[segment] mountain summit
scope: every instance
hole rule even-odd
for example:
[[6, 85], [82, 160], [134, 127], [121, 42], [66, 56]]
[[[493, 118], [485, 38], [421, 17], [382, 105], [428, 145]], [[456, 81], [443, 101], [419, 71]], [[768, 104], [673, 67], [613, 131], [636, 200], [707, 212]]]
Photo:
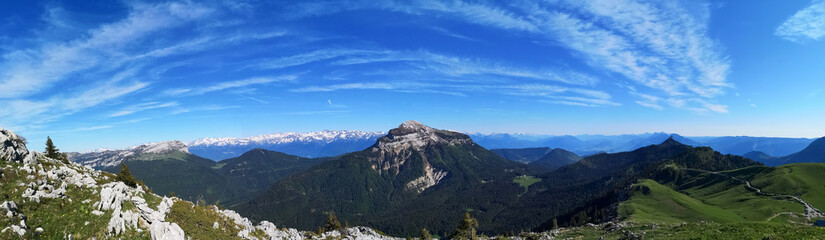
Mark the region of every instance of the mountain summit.
[[[248, 204], [237, 207], [239, 211], [255, 215], [259, 219], [272, 219], [279, 224], [311, 229], [325, 218], [324, 212], [335, 212], [340, 218], [353, 224], [375, 226], [393, 233], [413, 234], [418, 232], [420, 226], [427, 225], [440, 232], [451, 230], [455, 227], [446, 223], [457, 221], [467, 209], [485, 209], [491, 213], [504, 209], [500, 202], [514, 202], [525, 188], [513, 183], [514, 178], [525, 174], [525, 165], [507, 160], [476, 144], [465, 134], [432, 128], [415, 121], [407, 121], [380, 138], [371, 146], [361, 151], [346, 154], [335, 160], [324, 162], [303, 172], [278, 181], [266, 192]], [[450, 219], [440, 224], [428, 222], [434, 216], [445, 216]], [[496, 195], [495, 199], [484, 197]], [[442, 206], [437, 208], [425, 206]]]
[[[397, 128], [390, 130], [388, 135], [378, 139], [376, 144], [366, 150], [378, 154], [369, 158], [373, 169], [380, 170], [378, 172], [391, 171], [397, 175], [399, 172], [399, 168], [414, 154], [418, 154], [425, 158], [424, 150], [429, 146], [464, 144], [470, 144], [472, 141], [469, 136], [459, 133], [434, 129], [415, 121], [406, 121]], [[431, 166], [425, 160], [426, 169], [429, 175]]]

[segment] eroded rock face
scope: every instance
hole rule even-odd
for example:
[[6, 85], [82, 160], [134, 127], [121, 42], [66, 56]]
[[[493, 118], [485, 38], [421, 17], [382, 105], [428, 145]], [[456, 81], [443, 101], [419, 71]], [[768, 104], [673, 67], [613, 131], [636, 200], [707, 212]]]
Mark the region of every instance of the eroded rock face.
[[432, 165], [426, 164], [424, 175], [406, 184], [406, 188], [409, 190], [414, 191], [418, 193], [421, 193], [428, 188], [437, 185], [440, 181], [446, 177], [448, 173], [446, 171], [438, 170], [431, 166]]
[[390, 130], [388, 135], [379, 138], [377, 142], [370, 150], [378, 155], [369, 159], [373, 168], [381, 172], [385, 172], [398, 173], [400, 167], [414, 154], [423, 154], [427, 146], [431, 145], [442, 144], [446, 145], [453, 144], [471, 144], [473, 143], [469, 136], [459, 133], [433, 129], [416, 121], [406, 121], [397, 128]]
[[5, 161], [10, 161], [14, 162], [32, 164], [36, 162], [37, 156], [32, 156], [29, 151], [26, 146], [25, 142], [26, 140], [13, 132], [13, 131], [0, 128], [0, 160]]
[[425, 168], [422, 175], [406, 184], [406, 189], [413, 192], [420, 193], [427, 189], [440, 183], [449, 173], [448, 171], [436, 168], [429, 163], [426, 152], [429, 146], [465, 144], [474, 144], [469, 136], [460, 133], [434, 129], [415, 121], [406, 121], [397, 128], [389, 131], [389, 134], [379, 139], [370, 151], [377, 154], [367, 159], [372, 163], [372, 168], [382, 173], [398, 174], [401, 168], [411, 159], [423, 159]]

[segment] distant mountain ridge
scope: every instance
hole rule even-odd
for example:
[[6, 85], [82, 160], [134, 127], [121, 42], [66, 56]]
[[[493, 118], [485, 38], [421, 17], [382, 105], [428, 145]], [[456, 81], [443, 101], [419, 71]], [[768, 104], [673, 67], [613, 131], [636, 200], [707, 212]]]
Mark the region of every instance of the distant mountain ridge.
[[346, 130], [323, 130], [325, 131], [301, 133], [290, 132], [267, 134], [244, 138], [219, 137], [215, 138], [203, 138], [192, 141], [187, 144], [191, 152], [197, 155], [214, 160], [220, 160], [239, 156], [243, 153], [256, 148], [260, 148], [305, 157], [328, 157], [361, 150], [369, 146], [386, 133], [382, 132], [373, 132]]
[[518, 162], [529, 163], [540, 159], [554, 149], [547, 147], [540, 147], [538, 148], [532, 148], [510, 149], [491, 149], [489, 150], [509, 160]]
[[769, 166], [776, 166], [793, 163], [825, 163], [825, 136], [814, 141], [804, 149], [798, 152], [785, 156], [779, 157], [756, 151], [745, 154], [745, 156], [764, 163]]
[[71, 152], [67, 153], [70, 161], [79, 163], [83, 165], [98, 169], [117, 166], [123, 161], [136, 156], [147, 153], [160, 154], [165, 154], [175, 152], [189, 153], [187, 145], [180, 141], [168, 141], [153, 143], [149, 143], [133, 146], [118, 150], [108, 149], [100, 149], [96, 151], [76, 152]]
[[490, 149], [512, 149], [546, 147], [553, 148], [562, 148], [580, 155], [590, 155], [602, 152], [611, 153], [629, 151], [653, 144], [657, 144], [671, 137], [684, 144], [696, 147], [706, 146], [725, 154], [743, 155], [752, 151], [761, 151], [772, 156], [785, 156], [799, 151], [803, 149], [815, 140], [807, 138], [785, 138], [763, 137], [734, 136], [716, 137], [685, 137], [678, 134], [659, 132], [655, 133], [612, 135], [571, 135], [559, 136], [497, 133], [493, 134], [481, 134], [475, 133], [470, 135], [478, 144]]
[[530, 166], [534, 166], [544, 168], [550, 170], [554, 170], [562, 167], [568, 165], [573, 164], [584, 158], [572, 152], [559, 148], [557, 148], [550, 151], [539, 159], [535, 161], [529, 163]]

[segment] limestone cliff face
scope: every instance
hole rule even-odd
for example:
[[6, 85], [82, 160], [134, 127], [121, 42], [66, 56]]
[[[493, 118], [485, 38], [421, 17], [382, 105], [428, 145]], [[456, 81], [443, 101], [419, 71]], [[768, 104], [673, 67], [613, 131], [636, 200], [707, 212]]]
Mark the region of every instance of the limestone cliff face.
[[378, 139], [376, 144], [367, 150], [374, 153], [373, 157], [368, 158], [371, 164], [373, 169], [377, 170], [383, 174], [398, 174], [408, 161], [412, 159], [422, 159], [424, 168], [420, 176], [406, 184], [407, 189], [419, 193], [423, 192], [424, 190], [437, 184], [450, 173], [445, 170], [435, 168], [428, 160], [428, 147], [442, 147], [447, 145], [464, 144], [471, 144], [472, 140], [466, 135], [460, 133], [443, 130], [434, 129], [424, 125], [416, 121], [406, 121], [397, 128], [390, 130], [388, 135]]

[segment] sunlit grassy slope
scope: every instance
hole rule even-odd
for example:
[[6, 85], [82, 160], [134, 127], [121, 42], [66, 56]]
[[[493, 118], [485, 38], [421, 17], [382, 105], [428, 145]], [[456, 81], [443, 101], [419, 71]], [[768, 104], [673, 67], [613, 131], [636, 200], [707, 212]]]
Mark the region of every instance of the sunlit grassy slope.
[[768, 193], [800, 196], [820, 209], [825, 203], [825, 183], [816, 179], [825, 176], [825, 164], [791, 164], [774, 168], [761, 166], [756, 166], [723, 172], [724, 175], [688, 171], [684, 171], [679, 179], [660, 183], [649, 179], [643, 179], [633, 186], [628, 200], [619, 205], [619, 215], [631, 221], [668, 223], [681, 222], [710, 221], [720, 223], [747, 222], [765, 222], [807, 224], [802, 215], [804, 208], [802, 204], [779, 197], [762, 196], [746, 188], [744, 182], [733, 179], [732, 177], [751, 181], [752, 185]]

